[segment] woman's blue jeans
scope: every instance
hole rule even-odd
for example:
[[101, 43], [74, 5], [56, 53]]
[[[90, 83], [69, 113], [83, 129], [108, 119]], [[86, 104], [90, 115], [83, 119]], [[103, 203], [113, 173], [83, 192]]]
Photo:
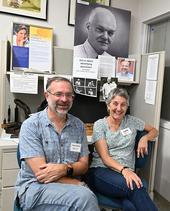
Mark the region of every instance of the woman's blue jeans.
[[[119, 173], [115, 171], [108, 168], [96, 167], [98, 168], [90, 168], [88, 176], [88, 184], [91, 189], [95, 192], [102, 194], [111, 198], [118, 198], [122, 199], [122, 203], [123, 209], [125, 211], [130, 210], [143, 211], [156, 211], [158, 210], [153, 202], [149, 196], [145, 188], [143, 187], [139, 189], [134, 185], [134, 186], [133, 190], [129, 189], [126, 183], [126, 181], [124, 177]], [[131, 208], [129, 209], [129, 204]]]

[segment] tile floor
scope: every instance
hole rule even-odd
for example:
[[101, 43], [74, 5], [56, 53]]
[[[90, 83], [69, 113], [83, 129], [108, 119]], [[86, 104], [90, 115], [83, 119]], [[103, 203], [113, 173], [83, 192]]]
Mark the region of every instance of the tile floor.
[[156, 192], [154, 194], [154, 201], [157, 206], [159, 210], [160, 211], [170, 211], [170, 202], [169, 202], [165, 199], [159, 194]]

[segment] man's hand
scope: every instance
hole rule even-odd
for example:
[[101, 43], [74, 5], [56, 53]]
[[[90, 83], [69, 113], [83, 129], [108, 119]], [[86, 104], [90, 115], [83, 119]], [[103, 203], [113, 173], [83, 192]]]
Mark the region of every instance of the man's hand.
[[39, 170], [35, 175], [38, 181], [42, 183], [47, 183], [54, 182], [60, 179], [61, 177], [66, 176], [67, 169], [67, 165], [65, 164], [59, 164], [47, 163], [49, 164], [44, 164], [40, 166]]

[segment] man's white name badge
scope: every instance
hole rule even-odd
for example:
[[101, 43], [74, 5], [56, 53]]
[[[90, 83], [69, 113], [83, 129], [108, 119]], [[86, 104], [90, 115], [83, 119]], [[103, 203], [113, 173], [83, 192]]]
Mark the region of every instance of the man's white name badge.
[[80, 152], [81, 148], [81, 144], [77, 143], [71, 143], [70, 151], [75, 152]]
[[129, 129], [131, 128], [124, 128], [126, 129], [122, 129], [121, 132], [123, 136], [125, 136], [131, 134], [133, 132]]

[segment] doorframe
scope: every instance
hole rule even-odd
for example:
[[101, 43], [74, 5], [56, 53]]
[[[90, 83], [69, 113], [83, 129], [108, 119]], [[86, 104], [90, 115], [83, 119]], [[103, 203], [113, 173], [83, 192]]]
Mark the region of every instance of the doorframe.
[[143, 22], [143, 37], [142, 44], [143, 42], [142, 48], [142, 52], [145, 53], [149, 53], [149, 39], [151, 27], [151, 24], [154, 24], [164, 22], [167, 20], [170, 20], [170, 11], [168, 12], [167, 12], [158, 16], [155, 17]]

